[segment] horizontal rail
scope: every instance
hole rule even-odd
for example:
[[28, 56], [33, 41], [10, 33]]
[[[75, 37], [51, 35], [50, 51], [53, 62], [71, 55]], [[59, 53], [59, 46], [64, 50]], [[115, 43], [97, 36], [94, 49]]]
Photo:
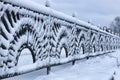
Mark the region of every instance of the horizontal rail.
[[[44, 14], [49, 16], [50, 15], [54, 17], [58, 18], [62, 20], [64, 20], [77, 25], [86, 27], [86, 28], [101, 32], [101, 33], [105, 33], [105, 34], [113, 36], [119, 38], [119, 36], [112, 34], [108, 32], [104, 31], [100, 29], [96, 26], [86, 22], [80, 20], [76, 18], [65, 14], [61, 12], [55, 10], [51, 8], [40, 5], [32, 1], [26, 0], [15, 0], [17, 1], [9, 0], [0, 0], [6, 3], [11, 4], [16, 6], [20, 6], [22, 8], [29, 9], [27, 10], [35, 11], [35, 12]], [[32, 8], [31, 6], [32, 3]]]
[[[115, 51], [115, 50], [120, 48], [120, 37], [116, 35], [106, 32], [100, 29], [95, 26], [80, 20], [76, 18], [57, 11], [50, 8], [39, 5], [33, 2], [27, 2], [27, 0], [23, 1], [24, 0], [14, 0], [16, 1], [10, 0], [0, 0], [0, 69], [1, 73], [0, 74], [0, 78], [4, 78], [22, 74], [43, 68], [48, 68], [50, 71], [50, 67], [60, 65], [71, 62], [72, 62], [74, 65], [75, 61], [83, 59], [90, 57], [94, 57], [109, 53]], [[26, 47], [30, 50], [34, 64], [29, 65], [21, 67], [17, 66], [21, 53]], [[63, 48], [65, 51], [65, 59], [61, 58], [62, 50]], [[31, 7], [31, 3], [33, 3], [33, 8]], [[33, 67], [28, 67], [31, 66]]]
[[112, 53], [112, 52], [116, 52], [114, 51], [110, 51], [108, 52], [104, 52], [100, 54], [94, 55], [85, 56], [85, 57], [72, 60], [70, 60], [66, 62], [55, 64], [51, 64], [47, 66], [45, 66], [34, 68], [25, 72], [21, 73], [21, 71], [19, 72], [15, 72], [13, 75], [13, 73], [5, 75], [0, 76], [0, 79], [2, 79], [16, 76], [27, 73], [38, 70], [45, 68], [57, 66], [65, 64], [70, 63], [74, 61], [77, 61], [86, 59], [90, 58], [88, 59], [96, 57], [101, 56]]

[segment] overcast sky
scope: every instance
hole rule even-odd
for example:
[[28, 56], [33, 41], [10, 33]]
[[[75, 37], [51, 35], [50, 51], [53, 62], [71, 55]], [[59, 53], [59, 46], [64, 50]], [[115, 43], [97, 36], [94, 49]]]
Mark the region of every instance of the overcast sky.
[[[102, 25], [100, 26], [107, 25], [105, 26], [109, 25], [109, 24], [115, 17], [120, 15], [120, 0], [50, 0], [51, 2], [51, 8], [55, 9], [56, 10], [60, 11], [69, 15], [71, 15], [75, 12], [76, 12], [79, 19], [84, 21], [88, 21], [89, 20], [93, 23], [97, 25]], [[40, 4], [44, 5], [46, 0], [32, 0]]]

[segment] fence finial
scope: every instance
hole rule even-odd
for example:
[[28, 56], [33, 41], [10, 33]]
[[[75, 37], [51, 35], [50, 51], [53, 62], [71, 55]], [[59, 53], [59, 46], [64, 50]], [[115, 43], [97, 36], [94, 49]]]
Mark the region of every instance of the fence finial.
[[72, 17], [77, 17], [77, 13], [75, 11], [72, 15]]
[[51, 7], [51, 3], [50, 0], [46, 0], [45, 5], [47, 7]]

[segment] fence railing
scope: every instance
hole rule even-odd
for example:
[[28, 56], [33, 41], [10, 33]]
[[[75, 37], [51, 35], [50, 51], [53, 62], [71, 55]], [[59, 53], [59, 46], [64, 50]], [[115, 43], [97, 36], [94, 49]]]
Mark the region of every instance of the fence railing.
[[[31, 71], [39, 69], [45, 67], [48, 69], [48, 74], [51, 66], [58, 65], [69, 62], [71, 62], [75, 65], [75, 61], [80, 59], [87, 58], [91, 56], [95, 56], [107, 53], [115, 50], [119, 48], [120, 48], [120, 40], [119, 36], [109, 33], [98, 28], [97, 27], [85, 22], [81, 21], [74, 16], [74, 17], [66, 15], [60, 12], [54, 10], [48, 7], [41, 6], [34, 3], [33, 7], [31, 7], [32, 4], [26, 2], [20, 2], [20, 0], [1, 0], [0, 3], [0, 78], [4, 78], [8, 77], [25, 73]], [[21, 52], [25, 47], [29, 49], [31, 53], [33, 61], [33, 64], [21, 67], [17, 66]], [[60, 56], [64, 54], [65, 54], [64, 58]]]

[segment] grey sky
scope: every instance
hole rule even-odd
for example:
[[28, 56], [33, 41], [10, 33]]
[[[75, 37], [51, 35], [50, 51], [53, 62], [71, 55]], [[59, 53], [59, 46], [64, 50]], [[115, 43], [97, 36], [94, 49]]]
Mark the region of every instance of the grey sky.
[[[93, 23], [97, 25], [109, 25], [109, 24], [114, 18], [115, 17], [120, 15], [120, 0], [51, 0], [52, 4], [51, 2], [51, 7], [56, 10], [60, 11], [69, 15], [72, 15], [72, 13], [77, 12], [78, 18], [81, 20], [87, 21], [89, 20]], [[46, 0], [32, 0], [34, 1], [43, 5], [44, 5], [45, 1]]]

